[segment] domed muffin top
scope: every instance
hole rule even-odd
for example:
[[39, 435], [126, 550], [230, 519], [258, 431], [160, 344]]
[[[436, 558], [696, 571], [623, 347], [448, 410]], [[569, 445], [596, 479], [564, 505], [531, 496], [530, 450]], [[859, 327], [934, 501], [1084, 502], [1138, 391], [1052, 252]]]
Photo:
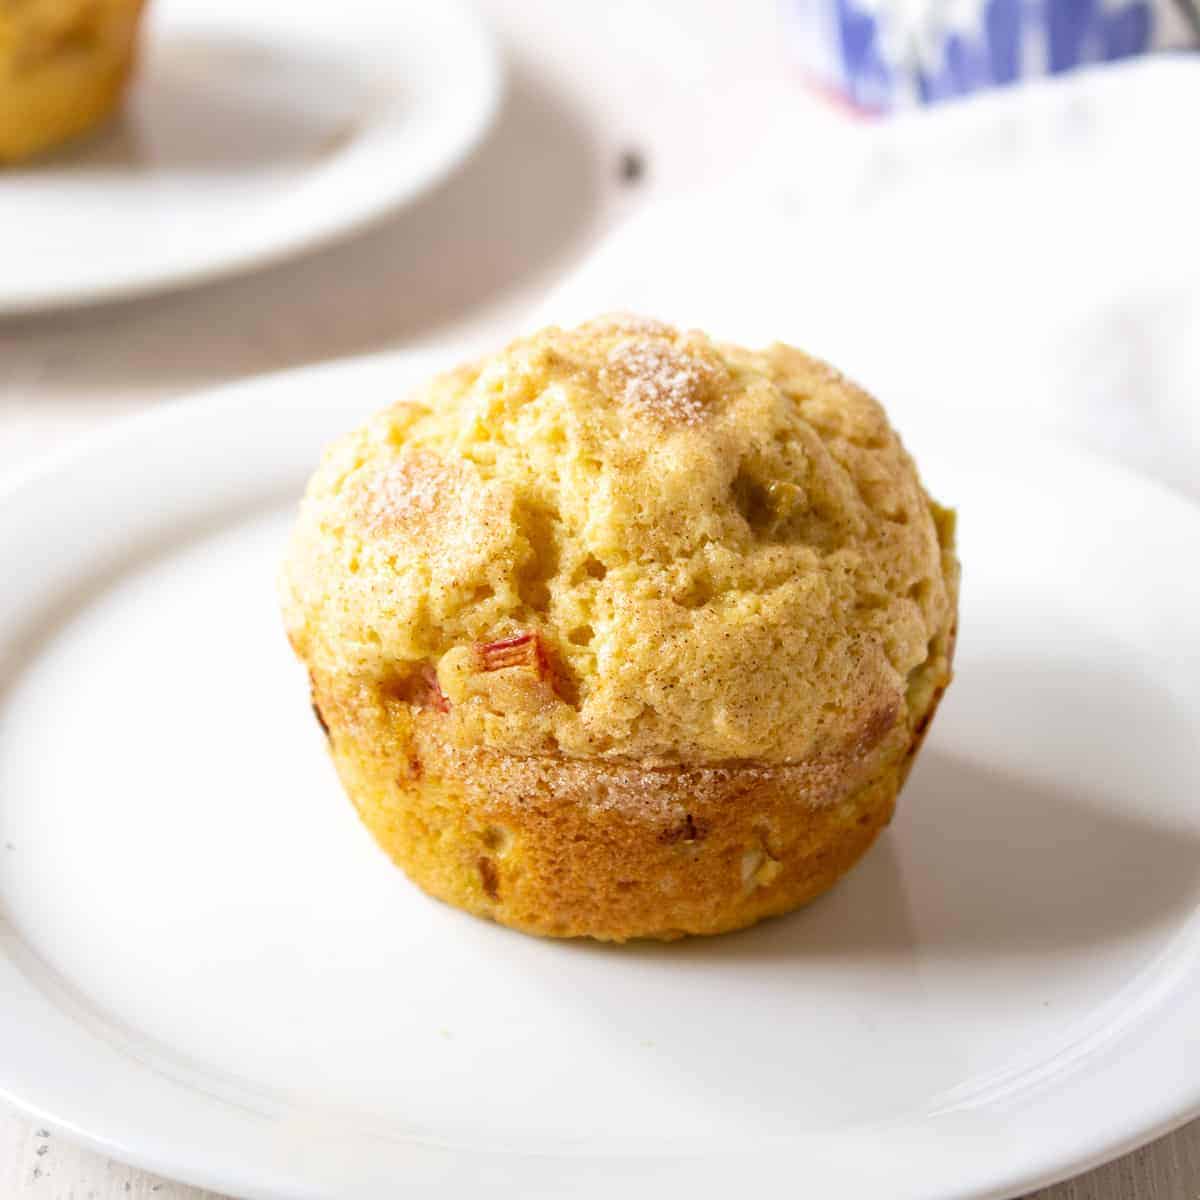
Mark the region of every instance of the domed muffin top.
[[796, 762], [868, 749], [906, 721], [909, 689], [953, 620], [956, 573], [950, 517], [925, 496], [913, 465], [876, 401], [827, 366], [788, 346], [749, 351], [643, 318], [614, 315], [568, 330], [548, 328], [483, 361], [443, 375], [332, 445], [308, 488], [283, 572], [282, 589], [288, 636], [314, 672], [353, 677], [405, 707], [437, 714], [460, 743], [515, 753], [632, 759], [641, 762]]

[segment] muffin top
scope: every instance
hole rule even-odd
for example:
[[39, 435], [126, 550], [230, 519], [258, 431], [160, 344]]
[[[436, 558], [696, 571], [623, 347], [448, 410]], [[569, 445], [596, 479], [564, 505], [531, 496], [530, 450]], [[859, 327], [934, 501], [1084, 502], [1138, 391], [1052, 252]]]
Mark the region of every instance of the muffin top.
[[631, 759], [644, 763], [797, 762], [869, 747], [906, 719], [910, 687], [953, 621], [956, 572], [950, 515], [932, 503], [879, 404], [831, 368], [786, 345], [750, 351], [644, 318], [615, 316], [520, 339], [495, 356], [441, 376], [331, 446], [308, 487], [283, 573], [282, 594], [289, 637], [312, 671], [377, 690], [401, 706], [438, 715], [458, 743], [512, 753]]

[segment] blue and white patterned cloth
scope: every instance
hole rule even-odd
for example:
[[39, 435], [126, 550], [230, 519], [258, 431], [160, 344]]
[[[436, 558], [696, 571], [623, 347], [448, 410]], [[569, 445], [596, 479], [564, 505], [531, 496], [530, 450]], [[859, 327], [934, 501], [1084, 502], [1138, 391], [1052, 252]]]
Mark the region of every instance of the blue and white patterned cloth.
[[1086, 64], [1121, 59], [1159, 49], [1183, 48], [1200, 42], [1200, 0], [786, 0], [801, 57], [808, 72], [864, 110], [882, 110], [932, 102], [1043, 75], [1060, 73]]

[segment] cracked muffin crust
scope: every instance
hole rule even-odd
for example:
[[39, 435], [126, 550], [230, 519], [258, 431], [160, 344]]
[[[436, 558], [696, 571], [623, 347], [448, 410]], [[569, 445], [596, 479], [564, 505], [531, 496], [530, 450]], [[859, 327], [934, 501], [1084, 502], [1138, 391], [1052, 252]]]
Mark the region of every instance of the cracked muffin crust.
[[616, 316], [519, 340], [494, 357], [439, 377], [331, 447], [308, 488], [281, 578], [288, 637], [310, 672], [314, 703], [345, 787], [377, 840], [422, 887], [443, 899], [533, 933], [613, 939], [718, 932], [797, 906], [829, 886], [859, 857], [891, 815], [896, 795], [951, 672], [958, 574], [951, 515], [931, 501], [878, 403], [828, 367], [785, 345], [750, 351], [639, 317]]

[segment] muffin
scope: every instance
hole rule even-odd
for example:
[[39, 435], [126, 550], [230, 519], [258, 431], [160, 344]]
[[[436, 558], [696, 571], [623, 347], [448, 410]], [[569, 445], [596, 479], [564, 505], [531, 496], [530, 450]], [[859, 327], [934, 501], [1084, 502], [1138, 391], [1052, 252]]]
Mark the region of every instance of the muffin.
[[116, 108], [132, 69], [137, 31], [143, 0], [0, 0], [0, 162], [20, 160], [91, 129]]
[[951, 673], [958, 577], [952, 514], [931, 501], [879, 404], [828, 366], [785, 344], [754, 352], [644, 318], [618, 316], [522, 338], [494, 356], [439, 377], [331, 446], [306, 491], [281, 578], [286, 633], [310, 675], [313, 707], [344, 787], [376, 841], [430, 895], [531, 934], [620, 940], [724, 932], [797, 907], [826, 890], [857, 861], [885, 825]]

